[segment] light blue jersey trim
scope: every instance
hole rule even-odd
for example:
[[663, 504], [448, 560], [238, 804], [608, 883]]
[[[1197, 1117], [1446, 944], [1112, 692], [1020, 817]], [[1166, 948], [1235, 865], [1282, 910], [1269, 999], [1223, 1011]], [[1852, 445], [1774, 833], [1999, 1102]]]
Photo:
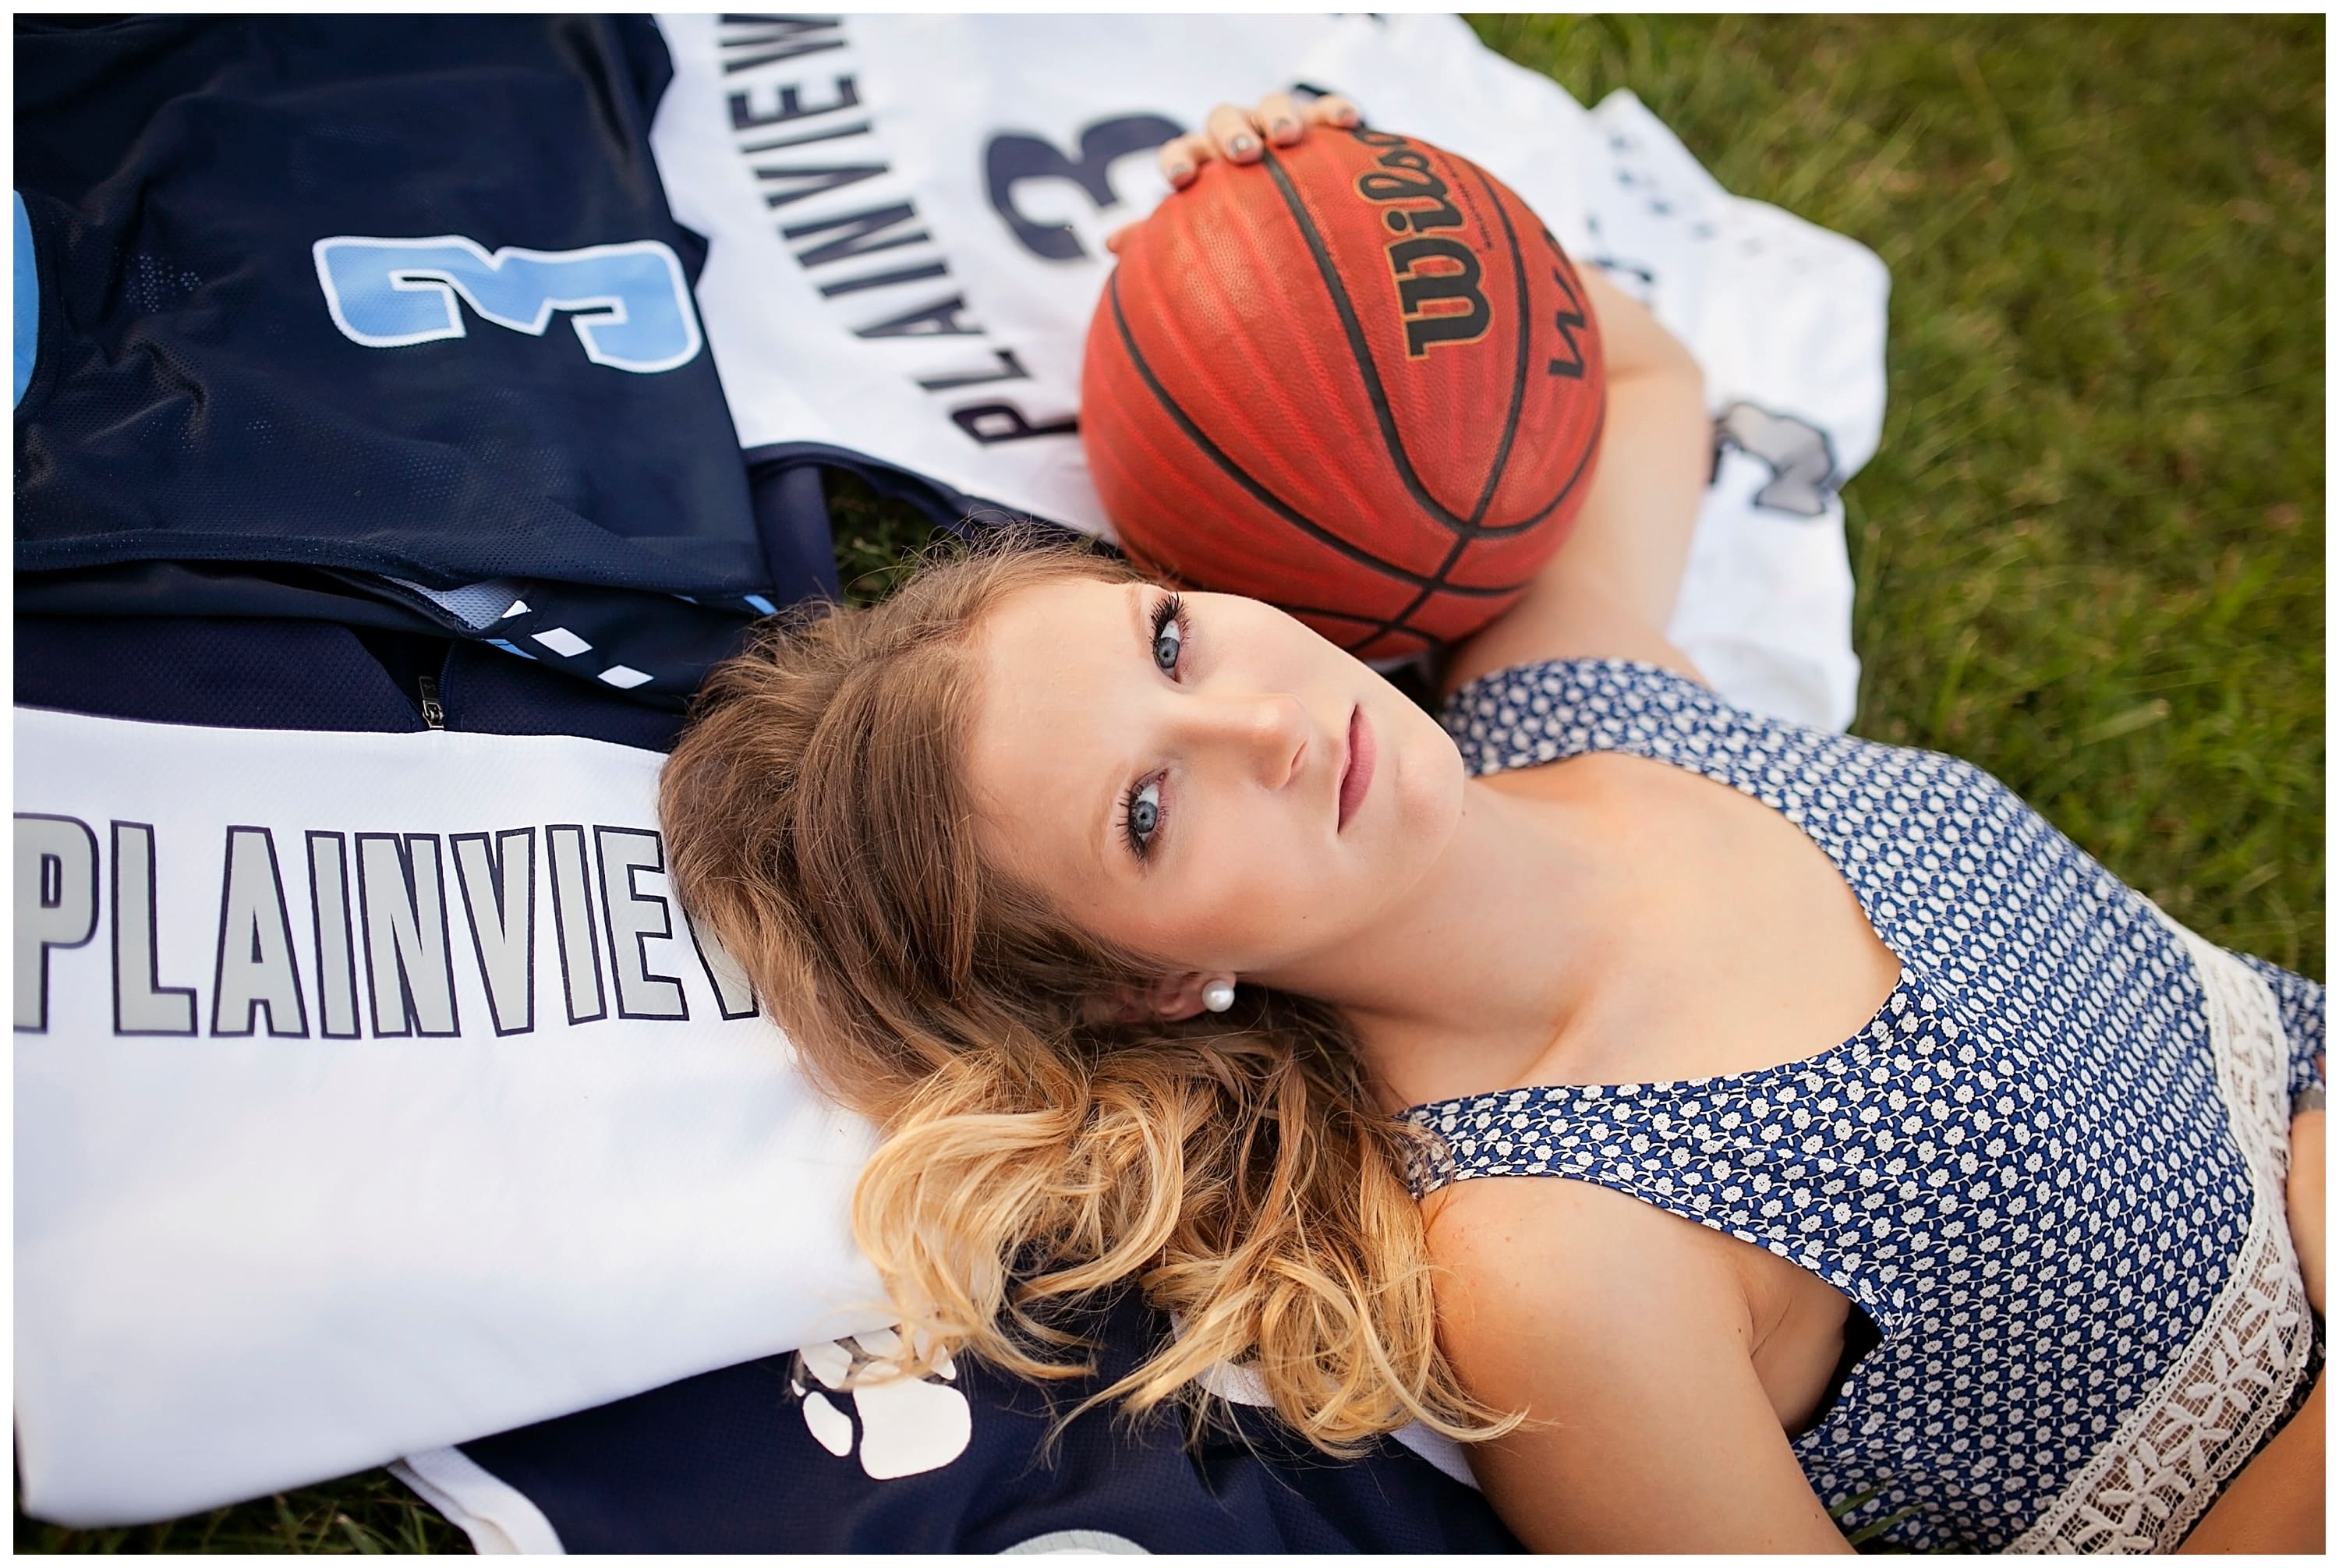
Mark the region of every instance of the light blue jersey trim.
[[14, 334], [15, 384], [12, 406], [20, 403], [33, 377], [37, 357], [40, 314], [38, 276], [27, 212], [20, 192], [14, 195], [15, 258], [14, 262], [15, 295]]

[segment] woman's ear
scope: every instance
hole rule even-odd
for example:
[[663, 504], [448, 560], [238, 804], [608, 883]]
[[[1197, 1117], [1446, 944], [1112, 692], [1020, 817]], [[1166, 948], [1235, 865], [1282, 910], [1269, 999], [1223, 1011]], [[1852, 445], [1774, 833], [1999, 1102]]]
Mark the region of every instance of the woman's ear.
[[1224, 971], [1196, 972], [1170, 975], [1152, 981], [1123, 986], [1089, 1003], [1090, 1016], [1098, 1022], [1137, 1023], [1150, 1021], [1179, 1021], [1206, 1011], [1205, 991], [1215, 982], [1231, 987], [1236, 977]]
[[1146, 991], [1146, 1001], [1154, 1016], [1169, 1022], [1190, 1018], [1206, 1010], [1205, 991], [1214, 983], [1232, 987], [1236, 977], [1224, 971], [1193, 972], [1167, 977], [1153, 983]]
[[1235, 984], [1235, 976], [1219, 971], [1190, 973], [1167, 973], [1157, 981], [1143, 981], [1136, 985], [1123, 985], [1088, 1001], [1088, 1015], [1092, 1022], [1176, 1022], [1208, 1009], [1202, 994], [1212, 983]]

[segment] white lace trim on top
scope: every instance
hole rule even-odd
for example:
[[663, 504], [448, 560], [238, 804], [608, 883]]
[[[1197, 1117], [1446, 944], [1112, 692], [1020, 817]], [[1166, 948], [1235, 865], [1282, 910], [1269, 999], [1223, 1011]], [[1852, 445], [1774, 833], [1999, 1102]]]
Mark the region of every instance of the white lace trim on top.
[[2172, 1551], [2194, 1527], [2223, 1485], [2258, 1448], [2285, 1410], [2309, 1358], [2312, 1326], [2298, 1262], [2288, 1229], [2284, 1179], [2288, 1159], [2290, 1107], [2286, 1087], [2287, 1048], [2275, 1001], [2266, 982], [2247, 966], [2162, 914], [2189, 951], [2203, 987], [2218, 1081], [2232, 1135], [2249, 1169], [2253, 1189], [2252, 1218], [2230, 1277], [2194, 1338], [2173, 1360], [2167, 1372], [2034, 1523], [2006, 1549], [2013, 1553]]

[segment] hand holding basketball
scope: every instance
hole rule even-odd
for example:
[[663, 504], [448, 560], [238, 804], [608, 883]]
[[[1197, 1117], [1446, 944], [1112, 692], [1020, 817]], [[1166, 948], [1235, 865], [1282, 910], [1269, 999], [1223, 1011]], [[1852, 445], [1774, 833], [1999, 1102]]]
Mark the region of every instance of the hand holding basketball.
[[[1174, 191], [1191, 186], [1202, 164], [1214, 157], [1236, 163], [1256, 163], [1267, 145], [1289, 146], [1298, 143], [1310, 125], [1354, 126], [1361, 118], [1354, 105], [1338, 94], [1324, 94], [1301, 104], [1286, 94], [1270, 94], [1249, 110], [1223, 103], [1209, 113], [1203, 131], [1176, 137], [1158, 150], [1157, 163]], [[1130, 223], [1106, 237], [1107, 250], [1116, 253], [1136, 225]]]
[[1309, 124], [1354, 125], [1360, 120], [1355, 106], [1339, 94], [1324, 94], [1301, 104], [1288, 94], [1271, 94], [1248, 111], [1233, 104], [1220, 104], [1208, 116], [1203, 132], [1174, 139], [1160, 151], [1162, 171], [1172, 185], [1181, 188], [1195, 177], [1202, 163], [1214, 156], [1237, 163], [1255, 163], [1263, 155], [1263, 145], [1289, 146], [1298, 143]]

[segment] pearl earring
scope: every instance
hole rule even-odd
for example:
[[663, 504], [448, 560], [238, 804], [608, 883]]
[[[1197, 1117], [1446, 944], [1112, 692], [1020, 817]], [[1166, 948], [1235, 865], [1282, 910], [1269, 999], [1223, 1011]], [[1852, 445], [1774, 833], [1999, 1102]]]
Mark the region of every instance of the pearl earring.
[[1208, 982], [1201, 992], [1203, 1006], [1212, 1013], [1222, 1013], [1229, 1010], [1234, 1003], [1236, 989], [1232, 981], [1220, 980]]

